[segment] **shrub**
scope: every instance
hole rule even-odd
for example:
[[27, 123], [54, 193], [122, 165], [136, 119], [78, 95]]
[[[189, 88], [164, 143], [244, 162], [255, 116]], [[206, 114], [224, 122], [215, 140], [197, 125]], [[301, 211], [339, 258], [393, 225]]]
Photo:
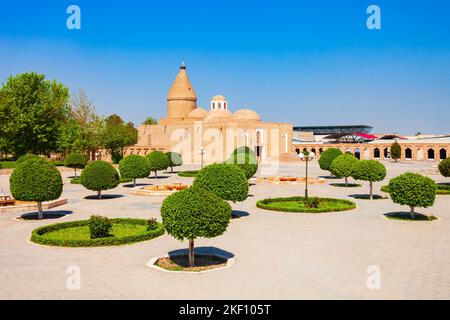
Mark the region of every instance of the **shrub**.
[[324, 170], [329, 171], [331, 170], [331, 166], [334, 160], [341, 155], [342, 155], [342, 151], [336, 148], [331, 148], [329, 149], [328, 149], [322, 153], [319, 159], [319, 164], [321, 169]]
[[133, 186], [136, 187], [136, 178], [145, 178], [149, 176], [150, 172], [150, 166], [146, 158], [138, 155], [130, 155], [121, 160], [119, 164], [119, 170], [122, 177], [126, 178], [133, 179]]
[[171, 173], [173, 173], [173, 167], [177, 167], [182, 165], [183, 163], [181, 154], [174, 152], [168, 152], [164, 155], [166, 155], [168, 161], [168, 165], [171, 169]]
[[234, 164], [238, 166], [245, 174], [247, 179], [249, 179], [255, 175], [258, 169], [258, 164], [256, 156], [250, 148], [245, 146], [246, 147], [241, 147], [234, 150], [234, 151], [230, 156], [226, 163], [229, 164]]
[[206, 238], [213, 238], [221, 235], [227, 230], [231, 217], [231, 206], [211, 192], [196, 187], [192, 187], [187, 189], [177, 192], [165, 199], [161, 208], [161, 214], [164, 226], [168, 233], [178, 240], [182, 241], [185, 239], [189, 239], [189, 262], [190, 266], [195, 266], [194, 253], [194, 240], [199, 237]]
[[332, 162], [330, 170], [331, 170], [331, 173], [337, 177], [341, 178], [345, 178], [345, 185], [348, 186], [348, 177], [352, 176], [353, 169], [355, 165], [359, 160], [351, 154], [347, 153], [344, 154], [339, 156]]
[[61, 195], [63, 187], [63, 183], [61, 175], [56, 167], [41, 159], [32, 158], [28, 158], [28, 160], [24, 161], [16, 167], [10, 178], [10, 187], [12, 196], [17, 200], [22, 201], [32, 201], [37, 202], [39, 220], [43, 218], [42, 202], [54, 200], [58, 199]]
[[99, 160], [91, 163], [84, 169], [81, 175], [81, 183], [86, 189], [98, 192], [98, 198], [101, 199], [101, 191], [106, 190], [112, 189], [117, 187], [120, 181], [119, 174], [115, 168], [110, 164], [104, 161]]
[[394, 159], [396, 163], [401, 157], [402, 148], [398, 142], [394, 142], [391, 146], [390, 149], [390, 155], [391, 159]]
[[39, 156], [32, 154], [26, 154], [28, 155], [21, 156], [16, 162], [16, 166], [17, 166], [31, 159], [32, 160], [37, 160], [46, 161], [45, 159]]
[[154, 218], [147, 220], [147, 231], [151, 231], [157, 229], [158, 227], [158, 223], [156, 219]]
[[100, 216], [93, 216], [89, 219], [89, 223], [90, 237], [92, 239], [96, 239], [109, 237], [112, 229], [112, 224], [109, 218]]
[[414, 219], [415, 213], [415, 207], [419, 207], [426, 208], [434, 205], [436, 194], [436, 184], [432, 179], [415, 173], [405, 173], [391, 180], [390, 181], [388, 189], [393, 202], [402, 205], [410, 206], [411, 218]]
[[439, 165], [439, 170], [442, 176], [446, 177], [450, 177], [450, 158], [445, 158], [447, 159], [442, 160]]
[[354, 168], [352, 175], [355, 180], [369, 181], [370, 185], [370, 189], [369, 198], [371, 201], [373, 198], [373, 182], [381, 181], [385, 178], [387, 173], [386, 168], [383, 164], [377, 161], [373, 160], [362, 160], [355, 163]]
[[166, 155], [162, 152], [158, 151], [153, 151], [153, 152], [147, 155], [146, 157], [149, 163], [150, 169], [151, 172], [155, 172], [155, 177], [157, 178], [158, 177], [157, 173], [161, 170], [166, 170], [169, 166], [169, 162]]
[[231, 164], [212, 164], [201, 170], [197, 175], [193, 183], [194, 187], [199, 187], [212, 192], [222, 199], [235, 202], [240, 201], [244, 201], [248, 196], [249, 187], [247, 179], [244, 173], [238, 166]]
[[77, 169], [84, 169], [87, 163], [87, 159], [83, 154], [77, 153], [72, 153], [67, 156], [65, 160], [64, 165], [69, 168], [73, 168], [75, 171], [75, 178], [77, 178]]
[[201, 171], [183, 171], [185, 172], [180, 172], [179, 171], [178, 176], [183, 177], [196, 177], [196, 175]]

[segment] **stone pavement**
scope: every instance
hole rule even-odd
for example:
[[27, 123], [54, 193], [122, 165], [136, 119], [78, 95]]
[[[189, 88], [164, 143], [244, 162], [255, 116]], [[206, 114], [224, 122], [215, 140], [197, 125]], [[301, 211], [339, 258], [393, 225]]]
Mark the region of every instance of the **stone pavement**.
[[[245, 202], [233, 204], [233, 209], [249, 213], [248, 215], [232, 221], [226, 234], [215, 239], [200, 239], [195, 243], [200, 247], [210, 247], [235, 254], [236, 264], [230, 269], [204, 274], [167, 274], [145, 267], [149, 258], [188, 246], [166, 235], [151, 241], [120, 247], [71, 249], [38, 246], [29, 242], [31, 231], [39, 226], [65, 221], [85, 219], [94, 214], [118, 217], [160, 218], [159, 204], [152, 203], [150, 198], [128, 195], [129, 188], [121, 186], [106, 194], [123, 194], [123, 198], [99, 201], [82, 199], [92, 193], [77, 185], [65, 184], [63, 196], [69, 199], [69, 204], [53, 210], [68, 210], [74, 213], [57, 221], [29, 222], [13, 220], [18, 214], [0, 215], [0, 299], [450, 299], [450, 196], [438, 196], [435, 207], [419, 211], [438, 216], [442, 220], [435, 222], [406, 222], [386, 220], [382, 214], [399, 211], [407, 211], [407, 208], [393, 204], [391, 200], [355, 200], [358, 209], [348, 212], [317, 214], [297, 214], [265, 211], [256, 208], [255, 203], [262, 198], [303, 194], [303, 186], [256, 185], [251, 187], [250, 196]], [[368, 185], [364, 182], [361, 188], [336, 188], [328, 184], [310, 186], [310, 194], [326, 197], [347, 198], [349, 194], [367, 193]], [[386, 164], [390, 178], [404, 171], [420, 171], [436, 164], [426, 163]], [[67, 286], [69, 275], [66, 270], [71, 266], [78, 266], [81, 271], [81, 290], [69, 290]], [[376, 266], [381, 272], [381, 289], [370, 290], [367, 286], [369, 266]], [[172, 182], [191, 182], [193, 178], [181, 178], [167, 174], [165, 179], [141, 179], [140, 183], [161, 184]], [[281, 165], [277, 175], [289, 174], [303, 176], [304, 164]], [[325, 175], [314, 161], [311, 165], [311, 175], [315, 177]], [[9, 177], [4, 175], [0, 177], [0, 186], [7, 186]], [[443, 178], [436, 175], [434, 179], [444, 182]], [[379, 191], [380, 183], [374, 188]], [[63, 173], [66, 178], [71, 173]]]

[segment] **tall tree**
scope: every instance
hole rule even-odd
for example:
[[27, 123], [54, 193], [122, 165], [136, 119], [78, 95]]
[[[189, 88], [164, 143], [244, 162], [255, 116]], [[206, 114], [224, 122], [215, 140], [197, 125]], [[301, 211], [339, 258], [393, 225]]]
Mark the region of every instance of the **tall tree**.
[[18, 156], [28, 153], [41, 154], [46, 154], [56, 149], [57, 145], [58, 134], [61, 124], [65, 122], [69, 115], [69, 109], [68, 102], [69, 96], [67, 87], [62, 84], [55, 81], [46, 80], [44, 75], [35, 73], [26, 73], [9, 77], [7, 81], [0, 90], [0, 116], [2, 127], [0, 134], [8, 143], [12, 151]]
[[144, 120], [143, 125], [154, 125], [158, 123], [159, 122], [155, 119], [151, 117], [147, 117], [145, 121]]

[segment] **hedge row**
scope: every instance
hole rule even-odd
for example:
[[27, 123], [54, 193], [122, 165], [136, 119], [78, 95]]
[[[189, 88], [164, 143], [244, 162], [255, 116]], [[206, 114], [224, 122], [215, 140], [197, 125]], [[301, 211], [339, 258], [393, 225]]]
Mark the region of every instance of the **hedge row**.
[[300, 211], [296, 209], [286, 208], [277, 208], [269, 205], [275, 202], [285, 202], [296, 201], [300, 202], [306, 199], [303, 197], [289, 197], [287, 198], [273, 198], [261, 200], [257, 202], [257, 207], [262, 209], [274, 211], [289, 212], [293, 212], [297, 213], [301, 212], [310, 213], [316, 213], [335, 212], [352, 210], [356, 208], [356, 204], [354, 202], [347, 200], [341, 199], [323, 198], [319, 198], [322, 200], [338, 202], [342, 204], [348, 205], [348, 207], [342, 208], [333, 207], [325, 208], [308, 208], [308, 210]]
[[179, 171], [178, 176], [183, 177], [196, 177], [199, 172], [200, 171], [183, 171], [185, 172], [180, 172]]
[[[60, 247], [90, 247], [113, 246], [117, 246], [139, 242], [149, 240], [165, 234], [165, 230], [163, 225], [159, 222], [157, 228], [141, 234], [120, 238], [107, 238], [83, 240], [61, 240], [49, 239], [44, 236], [48, 233], [59, 230], [70, 228], [88, 226], [89, 224], [89, 220], [82, 221], [78, 221], [55, 224], [38, 228], [32, 232], [31, 241], [37, 244]], [[121, 218], [123, 219], [111, 219], [112, 224], [127, 224], [146, 225], [148, 224], [147, 220], [141, 219]]]

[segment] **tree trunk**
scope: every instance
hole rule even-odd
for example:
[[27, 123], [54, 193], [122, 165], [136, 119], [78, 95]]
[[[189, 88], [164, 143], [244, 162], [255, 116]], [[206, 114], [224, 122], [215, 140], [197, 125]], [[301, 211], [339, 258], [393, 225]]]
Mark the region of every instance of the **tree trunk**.
[[373, 200], [373, 183], [371, 180], [370, 185], [370, 192], [369, 199], [372, 200]]
[[133, 179], [133, 187], [136, 187], [136, 179], [137, 178]]
[[155, 171], [155, 176], [156, 180], [158, 177], [158, 173], [159, 172]]
[[102, 199], [101, 191], [102, 190], [98, 191], [98, 199]]
[[410, 213], [411, 219], [415, 219], [415, 208], [414, 207], [410, 207]]
[[37, 202], [38, 214], [38, 218], [39, 220], [43, 220], [44, 217], [43, 212], [42, 206], [42, 202]]
[[188, 252], [189, 265], [190, 267], [194, 267], [195, 266], [195, 262], [194, 245], [194, 240], [189, 240], [189, 254]]
[[75, 180], [77, 177], [77, 169], [75, 167]]
[[347, 188], [348, 184], [348, 177], [345, 177], [345, 185]]
[[173, 173], [173, 167], [171, 165], [171, 173]]

